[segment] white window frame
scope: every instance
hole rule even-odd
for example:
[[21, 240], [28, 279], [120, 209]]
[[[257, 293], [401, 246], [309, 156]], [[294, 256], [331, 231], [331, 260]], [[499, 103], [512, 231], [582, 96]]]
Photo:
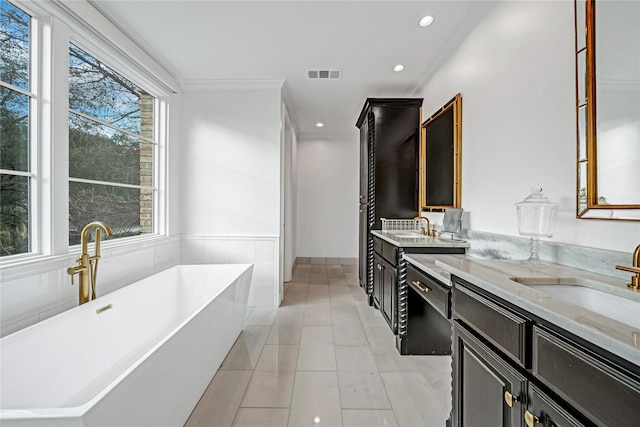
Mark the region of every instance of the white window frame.
[[29, 164], [28, 171], [17, 171], [0, 169], [1, 174], [17, 176], [24, 176], [29, 178], [29, 203], [28, 230], [29, 250], [23, 253], [4, 256], [0, 258], [4, 262], [20, 261], [40, 255], [42, 251], [40, 235], [41, 225], [40, 205], [41, 181], [39, 172], [40, 158], [40, 116], [41, 104], [39, 95], [40, 91], [41, 49], [39, 37], [41, 33], [40, 21], [29, 11], [9, 0], [8, 2], [26, 14], [30, 16], [29, 29], [29, 58], [28, 89], [25, 90], [5, 82], [0, 82], [0, 86], [29, 97], [29, 108], [28, 127], [29, 139], [28, 143], [29, 157]]
[[157, 145], [154, 151], [154, 198], [153, 233], [117, 239], [103, 242], [102, 249], [118, 248], [118, 253], [126, 253], [169, 238], [168, 217], [168, 148], [170, 101], [174, 93], [178, 92], [180, 85], [173, 77], [85, 0], [52, 2], [36, 2], [28, 0], [7, 0], [31, 16], [32, 30], [32, 70], [38, 70], [30, 88], [42, 100], [31, 113], [32, 141], [36, 146], [31, 155], [37, 157], [30, 166], [38, 181], [32, 186], [32, 203], [30, 207], [32, 239], [30, 253], [0, 257], [0, 280], [5, 281], [66, 267], [79, 253], [79, 245], [69, 246], [68, 241], [68, 163], [69, 159], [68, 132], [68, 51], [70, 42], [77, 45], [144, 89], [155, 98], [155, 138]]
[[[88, 43], [83, 39], [73, 35], [70, 38], [70, 42], [126, 79], [154, 97], [154, 135], [151, 140], [94, 117], [68, 107], [68, 112], [139, 139], [154, 145], [153, 156], [153, 162], [152, 183], [151, 187], [139, 185], [124, 184], [113, 182], [99, 181], [72, 177], [68, 177], [69, 182], [105, 185], [115, 187], [139, 189], [151, 189], [153, 193], [153, 219], [152, 232], [135, 236], [124, 237], [102, 243], [104, 248], [120, 243], [166, 235], [166, 229], [159, 225], [165, 223], [163, 219], [157, 220], [158, 216], [163, 217], [165, 213], [158, 201], [161, 188], [159, 177], [162, 167], [159, 163], [158, 153], [162, 144], [161, 137], [166, 138], [166, 134], [160, 131], [158, 124], [161, 115], [166, 109], [161, 110], [162, 96], [149, 89], [147, 80], [138, 76], [130, 77], [126, 68], [123, 64], [103, 49], [99, 49], [96, 54], [93, 50], [96, 46]], [[117, 64], [110, 63], [115, 60]], [[70, 248], [78, 247], [74, 245]]]

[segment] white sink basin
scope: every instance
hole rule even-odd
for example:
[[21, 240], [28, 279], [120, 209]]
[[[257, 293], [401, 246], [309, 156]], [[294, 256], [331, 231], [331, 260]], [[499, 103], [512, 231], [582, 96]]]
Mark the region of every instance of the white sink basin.
[[521, 283], [525, 284], [529, 287], [545, 293], [559, 300], [582, 307], [586, 309], [631, 326], [640, 330], [640, 302], [615, 295], [588, 287], [574, 284], [564, 284], [556, 282], [555, 284], [525, 283], [528, 280], [515, 280]]
[[428, 237], [415, 233], [408, 234], [408, 233], [406, 234], [394, 234], [394, 237], [399, 238], [414, 238], [414, 239], [418, 238], [420, 239]]

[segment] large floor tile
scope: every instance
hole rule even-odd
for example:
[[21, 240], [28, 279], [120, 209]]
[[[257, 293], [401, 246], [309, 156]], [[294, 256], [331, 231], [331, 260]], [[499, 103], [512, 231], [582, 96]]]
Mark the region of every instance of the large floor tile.
[[327, 427], [342, 427], [342, 413], [339, 398], [339, 389], [337, 376], [337, 372], [296, 372], [293, 396], [290, 411], [289, 426], [296, 427], [322, 426]]
[[309, 281], [310, 285], [313, 284], [321, 284], [328, 285], [328, 277], [326, 273], [322, 274], [316, 273], [312, 273], [309, 277]]
[[313, 274], [327, 274], [327, 266], [324, 264], [312, 264], [311, 267], [310, 273]]
[[413, 356], [414, 362], [425, 377], [427, 381], [434, 391], [442, 405], [445, 412], [450, 412], [452, 405], [452, 360], [451, 356]]
[[348, 285], [347, 279], [346, 278], [343, 273], [343, 275], [342, 275], [338, 277], [334, 277], [328, 276], [328, 282], [330, 286], [341, 286]]
[[300, 371], [336, 371], [336, 362], [335, 349], [333, 343], [324, 343], [306, 342], [308, 343], [301, 344], [298, 357], [297, 370]]
[[206, 426], [227, 427], [232, 425], [236, 414], [252, 374], [252, 371], [218, 371], [185, 424], [185, 427]]
[[305, 326], [332, 326], [331, 310], [325, 310], [319, 309], [316, 307], [310, 306], [305, 309], [304, 323], [302, 324]]
[[263, 307], [255, 307], [245, 321], [244, 326], [271, 326], [275, 319], [278, 312], [277, 308]]
[[[316, 301], [322, 299], [326, 299], [328, 300], [330, 296], [328, 284], [310, 283], [308, 290], [307, 295], [310, 300], [315, 300]], [[308, 301], [313, 302], [315, 301]]]
[[255, 371], [280, 372], [291, 372], [296, 370], [299, 347], [298, 345], [265, 345], [256, 366]]
[[308, 283], [303, 283], [293, 282], [293, 281], [288, 284], [287, 292], [304, 293], [306, 295], [309, 286]]
[[365, 333], [372, 351], [377, 352], [391, 351], [396, 349], [395, 342], [395, 337], [386, 322], [381, 326], [364, 327]]
[[357, 410], [343, 409], [342, 413], [343, 419], [343, 427], [398, 427], [395, 417], [392, 410]]
[[[269, 335], [266, 341], [266, 344], [280, 345], [284, 344], [295, 345], [299, 344], [302, 330], [302, 322], [298, 323], [275, 323], [272, 327]], [[278, 314], [282, 314], [282, 311]]]
[[449, 414], [444, 411], [433, 391], [427, 383], [423, 376], [416, 372], [409, 373], [382, 373], [380, 374], [399, 426], [408, 426], [439, 427], [444, 426]]
[[255, 371], [249, 383], [240, 407], [253, 407], [288, 408], [290, 405], [295, 372], [281, 372]]
[[239, 408], [233, 427], [287, 427], [289, 414], [289, 410], [282, 408]]
[[410, 357], [400, 355], [395, 348], [388, 351], [378, 352], [374, 351], [372, 352], [375, 363], [379, 372], [419, 372], [414, 360]]
[[303, 345], [308, 343], [310, 344], [315, 343], [319, 344], [324, 343], [334, 344], [333, 329], [331, 326], [303, 326], [302, 332], [301, 343]]
[[364, 330], [360, 324], [355, 325], [347, 323], [342, 325], [334, 323], [334, 337], [336, 345], [368, 345], [368, 340], [364, 331]]
[[376, 372], [354, 372], [338, 371], [341, 407], [344, 409], [391, 409], [391, 407], [384, 386], [378, 373]]
[[222, 370], [250, 370], [254, 369], [259, 358], [264, 344], [269, 334], [269, 327], [263, 326], [245, 326], [245, 327], [227, 355], [220, 368]]
[[285, 323], [291, 324], [293, 323], [301, 325], [304, 317], [304, 312], [297, 311], [279, 310], [274, 323], [282, 324]]
[[336, 353], [337, 367], [339, 371], [354, 372], [378, 372], [373, 356], [369, 347], [367, 346], [340, 346], [336, 345], [335, 349]]
[[296, 291], [294, 292], [287, 292], [284, 296], [282, 305], [298, 305], [303, 307], [307, 300], [307, 291]]

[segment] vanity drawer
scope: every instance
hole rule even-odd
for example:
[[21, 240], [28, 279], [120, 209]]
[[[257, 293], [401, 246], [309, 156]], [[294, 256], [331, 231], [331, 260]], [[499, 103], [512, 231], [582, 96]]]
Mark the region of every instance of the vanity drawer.
[[395, 267], [397, 266], [397, 256], [398, 248], [382, 239], [374, 236], [374, 251], [376, 252], [384, 258]]
[[425, 300], [447, 319], [451, 319], [450, 298], [451, 289], [417, 269], [411, 265], [407, 263], [407, 283]]
[[532, 371], [537, 378], [598, 425], [615, 426], [629, 425], [640, 418], [640, 381], [624, 374], [605, 363], [590, 351], [544, 328], [533, 326], [533, 337]]
[[490, 300], [454, 281], [453, 304], [454, 318], [458, 319], [468, 327], [488, 340], [518, 364], [527, 368], [529, 358], [527, 356], [526, 346], [530, 320], [514, 312], [494, 301]]

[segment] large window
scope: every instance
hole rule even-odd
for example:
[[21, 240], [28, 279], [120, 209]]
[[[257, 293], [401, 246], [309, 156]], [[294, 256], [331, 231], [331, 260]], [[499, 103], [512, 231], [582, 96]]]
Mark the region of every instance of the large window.
[[155, 122], [154, 117], [155, 99], [147, 92], [74, 44], [70, 44], [69, 57], [69, 245], [79, 244], [82, 227], [91, 221], [98, 220], [106, 222], [111, 228], [115, 237], [124, 237], [154, 232], [153, 221], [155, 192], [154, 183]]
[[0, 0], [0, 256], [14, 255], [30, 252], [32, 244], [30, 237], [32, 231], [31, 208], [32, 190], [34, 186], [33, 162], [30, 157], [32, 153], [30, 133], [30, 114], [32, 101], [35, 97], [30, 88], [30, 49], [30, 16], [4, 0]]

